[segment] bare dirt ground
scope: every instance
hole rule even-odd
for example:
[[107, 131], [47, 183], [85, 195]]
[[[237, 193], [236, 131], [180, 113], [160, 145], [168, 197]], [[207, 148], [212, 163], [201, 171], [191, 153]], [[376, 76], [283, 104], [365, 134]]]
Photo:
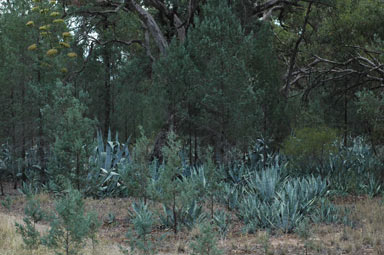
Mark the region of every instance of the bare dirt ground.
[[[233, 216], [233, 221], [230, 233], [225, 240], [218, 240], [217, 244], [224, 254], [249, 254], [256, 255], [261, 254], [276, 255], [301, 254], [375, 254], [379, 255], [384, 254], [384, 206], [381, 198], [355, 197], [341, 197], [334, 200], [336, 204], [355, 207], [351, 216], [356, 223], [356, 227], [352, 228], [340, 225], [311, 225], [308, 230], [309, 238], [305, 241], [295, 234], [274, 233], [270, 234], [264, 231], [253, 234], [247, 234], [242, 231], [243, 225]], [[85, 202], [87, 210], [93, 210], [97, 212], [100, 219], [103, 223], [98, 236], [99, 242], [95, 248], [88, 244], [81, 254], [109, 254], [113, 255], [122, 254], [120, 246], [127, 247], [126, 232], [133, 228], [129, 223], [128, 210], [131, 206], [133, 199], [121, 198], [97, 200], [87, 198]], [[22, 255], [31, 253], [23, 248], [21, 237], [15, 231], [15, 222], [22, 223], [26, 198], [17, 191], [13, 190], [10, 184], [6, 184], [6, 193], [10, 198], [12, 202], [9, 210], [0, 204], [0, 255]], [[176, 237], [170, 229], [163, 229], [159, 226], [153, 230], [152, 239], [158, 249], [157, 254], [190, 254], [189, 244], [198, 230], [182, 231]], [[38, 198], [43, 208], [48, 210], [54, 208], [53, 199], [47, 194], [39, 194]], [[42, 247], [32, 253], [36, 255], [45, 255], [53, 253]], [[43, 232], [49, 227], [43, 223], [37, 227]], [[114, 214], [114, 221], [110, 223], [108, 214]], [[159, 206], [153, 204], [152, 209], [158, 212]], [[5, 195], [0, 200], [5, 200]]]

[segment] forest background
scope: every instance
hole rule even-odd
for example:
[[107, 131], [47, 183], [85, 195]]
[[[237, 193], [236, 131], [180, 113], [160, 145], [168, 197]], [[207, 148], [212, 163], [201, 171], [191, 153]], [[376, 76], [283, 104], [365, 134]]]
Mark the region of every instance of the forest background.
[[[81, 203], [82, 196], [97, 198], [124, 197], [139, 199], [141, 203], [132, 205], [131, 223], [145, 243], [155, 224], [172, 229], [176, 235], [182, 228], [191, 228], [202, 219], [217, 219], [215, 230], [228, 233], [227, 212], [234, 214], [248, 234], [260, 229], [276, 229], [291, 233], [308, 220], [312, 223], [326, 222], [354, 225], [330, 201], [333, 195], [367, 195], [374, 197], [383, 193], [384, 113], [384, 2], [379, 0], [124, 0], [69, 1], [65, 0], [8, 0], [0, 2], [0, 184], [2, 194], [5, 181], [29, 197], [46, 192], [56, 199], [66, 194], [67, 204], [78, 207], [80, 218], [84, 210]], [[163, 208], [158, 221], [154, 222], [147, 202], [153, 206], [161, 204]], [[92, 219], [84, 216], [81, 227], [93, 238]], [[42, 244], [49, 245], [48, 239], [36, 239]], [[4, 207], [10, 207], [12, 200], [4, 200]], [[226, 212], [215, 210], [218, 205], [225, 207]], [[56, 217], [64, 217], [58, 210]]]
[[[37, 173], [41, 182], [46, 183], [51, 176], [76, 177], [78, 184], [90, 173], [88, 162], [96, 143], [96, 132], [103, 138], [133, 145], [138, 137], [149, 137], [148, 160], [163, 160], [162, 149], [167, 143], [167, 138], [172, 130], [181, 141], [183, 161], [192, 167], [203, 163], [206, 149], [212, 147], [214, 163], [223, 164], [237, 160], [248, 161], [257, 146], [263, 146], [263, 158], [269, 153], [279, 152], [296, 161], [303, 157], [322, 166], [326, 154], [333, 151], [333, 144], [337, 142], [349, 147], [355, 137], [363, 137], [376, 156], [382, 157], [383, 104], [382, 89], [384, 80], [382, 26], [384, 6], [381, 1], [362, 0], [332, 1], [244, 1], [177, 1], [43, 1], [2, 1], [0, 15], [0, 64], [1, 90], [0, 137], [3, 148], [2, 171], [15, 180], [26, 180], [30, 172]], [[33, 172], [27, 170], [35, 165]]]

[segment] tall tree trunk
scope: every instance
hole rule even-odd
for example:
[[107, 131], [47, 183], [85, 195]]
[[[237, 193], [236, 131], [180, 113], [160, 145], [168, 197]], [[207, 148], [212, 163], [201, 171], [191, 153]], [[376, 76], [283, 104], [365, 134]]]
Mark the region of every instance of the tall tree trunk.
[[344, 146], [347, 146], [348, 126], [348, 102], [347, 91], [347, 87], [348, 81], [346, 81], [345, 84], [344, 101]]
[[127, 141], [128, 139], [128, 119], [126, 114], [125, 113], [124, 122], [124, 141]]
[[11, 98], [11, 105], [12, 131], [12, 143], [11, 156], [12, 154], [11, 161], [11, 165], [10, 163], [12, 170], [12, 177], [14, 184], [14, 188], [17, 189], [17, 179], [16, 175], [15, 162], [14, 158], [16, 155], [16, 146], [17, 142], [16, 135], [16, 122], [15, 103], [14, 88], [12, 88], [11, 91], [10, 100]]
[[80, 152], [76, 152], [76, 169], [77, 181], [76, 179], [77, 183], [77, 188], [80, 192], [81, 184], [81, 178], [80, 173], [81, 175], [80, 166]]
[[263, 165], [264, 170], [266, 167], [267, 151], [266, 144], [266, 140], [268, 136], [267, 132], [268, 132], [268, 118], [267, 106], [265, 104], [262, 106], [263, 112], [263, 140], [264, 138], [263, 145], [263, 158], [264, 156]]
[[42, 170], [45, 169], [46, 164], [45, 160], [45, 156], [44, 147], [45, 147], [44, 134], [43, 126], [44, 124], [43, 117], [41, 111], [41, 109], [39, 109], [38, 119], [39, 124], [38, 133], [39, 140], [38, 149], [38, 153], [41, 166]]
[[172, 208], [174, 220], [174, 227], [173, 225], [174, 230], [174, 234], [177, 235], [178, 221], [178, 215], [176, 209], [176, 194], [173, 194], [173, 201]]
[[[21, 179], [25, 178], [25, 166], [26, 146], [26, 116], [27, 116], [25, 112], [26, 111], [25, 102], [25, 94], [26, 90], [25, 83], [27, 79], [26, 78], [25, 68], [23, 68], [22, 71], [21, 90], [21, 142], [21, 148], [20, 152], [21, 164]], [[25, 61], [24, 52], [23, 52], [20, 60], [23, 62]], [[17, 181], [15, 184], [15, 189], [17, 189]]]
[[[189, 127], [188, 128], [188, 133], [189, 137], [188, 141], [189, 145], [188, 143], [189, 149], [189, 164], [192, 165], [193, 165], [193, 160], [192, 155], [193, 151], [192, 142], [192, 123], [190, 123]], [[190, 103], [188, 103], [188, 118], [190, 122], [191, 122], [191, 108]]]
[[21, 88], [21, 103], [22, 119], [21, 140], [22, 138], [21, 145], [21, 151], [20, 156], [22, 161], [21, 162], [21, 170], [22, 178], [26, 177], [25, 176], [25, 167], [26, 147], [26, 132], [25, 134], [26, 128], [26, 117], [25, 110], [26, 112], [25, 103], [25, 85], [23, 80]]
[[[110, 126], [111, 110], [111, 101], [110, 103], [111, 97], [111, 85], [110, 78], [111, 80], [110, 60], [110, 55], [106, 45], [105, 45], [103, 50], [104, 60], [105, 69], [104, 88], [105, 90], [104, 101], [105, 110], [104, 108], [105, 114], [104, 127], [104, 137], [107, 137]], [[103, 28], [107, 28], [106, 26]]]
[[[39, 106], [38, 121], [38, 139], [39, 137], [38, 146], [38, 153], [40, 164], [42, 171], [41, 175], [42, 174], [43, 175], [46, 164], [45, 159], [44, 146], [45, 148], [44, 133], [44, 122], [43, 117], [41, 111], [43, 104], [42, 106], [41, 101]], [[37, 72], [37, 83], [41, 85], [41, 80], [42, 80], [41, 76], [41, 72], [39, 69]]]
[[194, 134], [194, 148], [195, 146], [194, 150], [195, 154], [194, 155], [194, 163], [196, 164], [198, 160], [198, 148], [197, 133], [196, 129], [195, 127]]

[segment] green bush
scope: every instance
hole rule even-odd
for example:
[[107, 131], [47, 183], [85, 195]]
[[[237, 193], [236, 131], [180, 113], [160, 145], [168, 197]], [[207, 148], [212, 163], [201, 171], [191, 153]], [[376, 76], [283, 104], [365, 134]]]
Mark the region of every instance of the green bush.
[[55, 210], [56, 212], [50, 220], [50, 228], [48, 234], [42, 238], [43, 244], [55, 250], [56, 254], [74, 255], [79, 253], [85, 244], [86, 239], [90, 238], [94, 242], [97, 230], [100, 225], [96, 214], [92, 213], [85, 214], [84, 203], [80, 192], [76, 190], [70, 189], [68, 193], [58, 201], [56, 203]]
[[46, 218], [46, 213], [41, 209], [40, 202], [32, 197], [30, 197], [25, 208], [25, 216], [23, 220], [25, 224], [16, 223], [16, 229], [18, 233], [22, 236], [23, 241], [26, 247], [31, 250], [37, 248], [41, 243], [41, 236], [40, 232], [36, 228], [36, 224]]
[[223, 253], [216, 247], [217, 238], [212, 225], [208, 223], [205, 223], [199, 226], [199, 232], [195, 237], [193, 241], [190, 246], [192, 250], [191, 254], [196, 255], [218, 255]]
[[155, 248], [150, 238], [150, 236], [154, 222], [153, 216], [154, 216], [152, 212], [148, 209], [148, 205], [143, 202], [138, 204], [134, 203], [132, 205], [133, 213], [129, 213], [132, 218], [131, 222], [132, 222], [134, 227], [134, 231], [129, 232], [125, 235], [131, 240], [129, 240], [130, 248], [131, 253], [128, 251], [130, 250], [122, 249], [125, 254], [154, 254], [155, 252]]
[[295, 134], [286, 138], [283, 144], [283, 152], [291, 161], [295, 167], [300, 169], [306, 172], [317, 165], [322, 166], [330, 153], [336, 151], [338, 147], [334, 144], [338, 139], [338, 135], [336, 130], [326, 127], [319, 127], [317, 128], [303, 128], [295, 131]]
[[193, 189], [188, 188], [189, 186], [182, 181], [184, 168], [181, 156], [182, 147], [181, 143], [176, 137], [175, 133], [171, 132], [168, 137], [168, 144], [163, 149], [164, 160], [158, 170], [159, 175], [157, 179], [152, 179], [148, 189], [151, 196], [154, 200], [164, 204], [167, 219], [169, 219], [173, 224], [172, 228], [176, 235], [181, 226], [180, 223], [183, 223], [183, 215], [186, 210], [184, 209], [187, 207], [197, 198], [197, 191]]
[[131, 196], [141, 198], [146, 202], [149, 197], [148, 187], [151, 177], [151, 165], [149, 161], [150, 157], [151, 147], [151, 143], [149, 139], [145, 136], [143, 128], [139, 127], [141, 135], [136, 141], [136, 143], [134, 147], [129, 161], [127, 160], [119, 165], [119, 173], [121, 176], [122, 183], [126, 186], [128, 195]]

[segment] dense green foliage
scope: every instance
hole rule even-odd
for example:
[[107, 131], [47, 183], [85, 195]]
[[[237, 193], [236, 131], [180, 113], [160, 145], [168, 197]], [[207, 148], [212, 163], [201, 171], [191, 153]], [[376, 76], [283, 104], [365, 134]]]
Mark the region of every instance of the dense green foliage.
[[[149, 254], [155, 251], [150, 242], [150, 233], [156, 224], [172, 229], [174, 233], [201, 225], [200, 233], [191, 248], [195, 254], [217, 254], [213, 240], [213, 232], [218, 231], [224, 240], [233, 219], [227, 212], [215, 209], [218, 204], [234, 214], [250, 234], [262, 228], [290, 232], [310, 222], [350, 224], [345, 212], [330, 202], [334, 194], [364, 194], [375, 196], [383, 193], [383, 94], [384, 32], [383, 28], [384, 4], [374, 0], [311, 0], [283, 1], [261, 0], [204, 1], [164, 0], [134, 1], [54, 1], [42, 0], [10, 1], [0, 3], [0, 175], [0, 187], [3, 194], [3, 180], [10, 181], [24, 194], [31, 195], [44, 191], [63, 197], [57, 205], [49, 236], [41, 239], [33, 227], [38, 220], [38, 205], [31, 201], [26, 212], [25, 225], [17, 225], [27, 246], [32, 249], [41, 242], [67, 254], [76, 253], [86, 237], [93, 236], [97, 226], [94, 216], [85, 216], [81, 195], [97, 198], [114, 197], [131, 197], [143, 201], [134, 205], [131, 219], [134, 229], [128, 236], [138, 253]], [[158, 215], [150, 210], [152, 203], [164, 208]], [[68, 186], [78, 189], [66, 194]]]

